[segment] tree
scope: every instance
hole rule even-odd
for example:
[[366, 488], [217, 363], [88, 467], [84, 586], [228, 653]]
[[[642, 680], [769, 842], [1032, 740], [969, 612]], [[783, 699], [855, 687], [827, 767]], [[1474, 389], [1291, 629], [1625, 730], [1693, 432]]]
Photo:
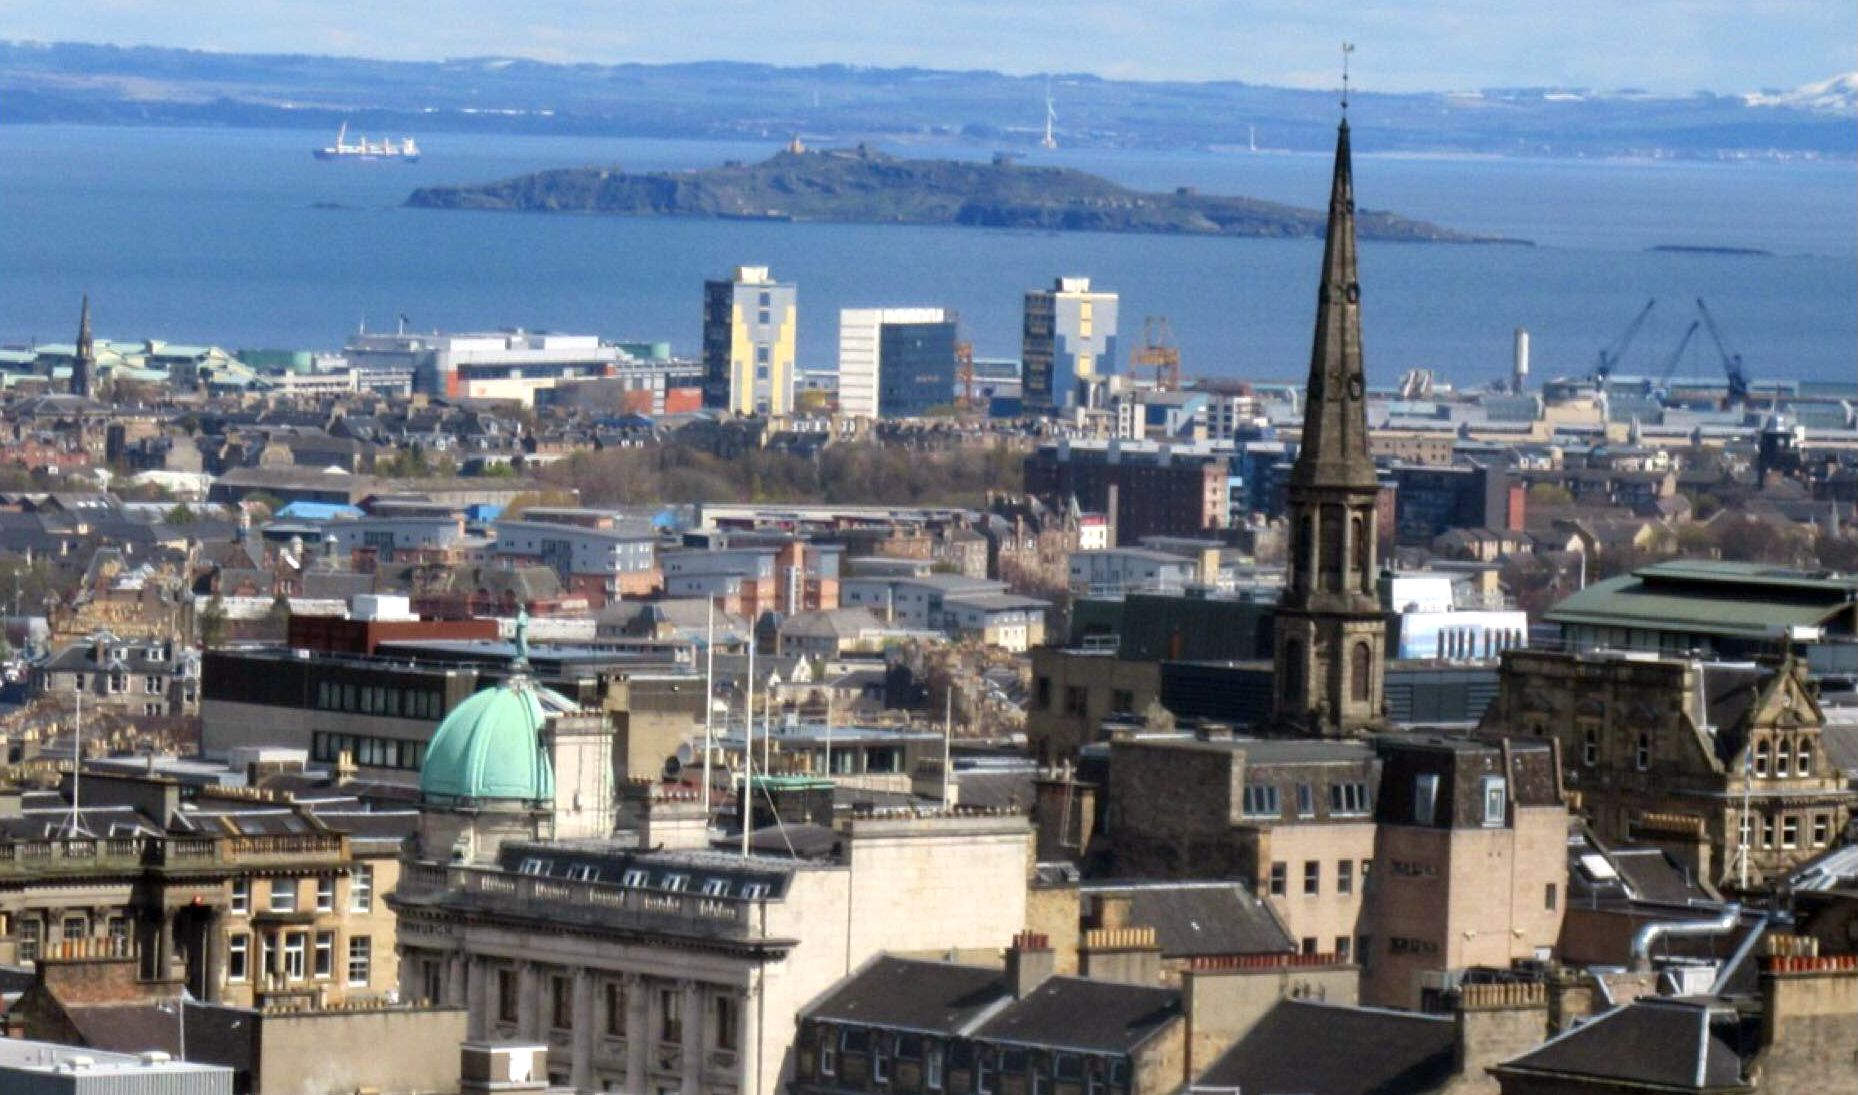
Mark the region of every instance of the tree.
[[193, 524], [198, 518], [191, 508], [183, 503], [177, 503], [163, 514], [163, 523], [172, 526], [183, 526]]
[[1565, 506], [1573, 504], [1574, 500], [1572, 493], [1563, 485], [1543, 482], [1532, 485], [1528, 490], [1527, 503], [1532, 506]]
[[223, 600], [216, 592], [199, 614], [198, 629], [201, 645], [206, 649], [216, 649], [224, 643], [227, 629], [227, 615]]

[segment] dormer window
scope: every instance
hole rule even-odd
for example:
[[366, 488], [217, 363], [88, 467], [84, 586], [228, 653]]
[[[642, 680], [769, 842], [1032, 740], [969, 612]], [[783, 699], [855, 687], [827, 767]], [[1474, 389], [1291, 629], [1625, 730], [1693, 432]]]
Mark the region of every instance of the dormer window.
[[1486, 827], [1501, 827], [1506, 821], [1507, 793], [1504, 780], [1500, 777], [1483, 777], [1481, 784], [1482, 788], [1483, 816], [1482, 821]]
[[523, 859], [519, 866], [519, 874], [536, 876], [549, 874], [548, 860], [537, 857], [530, 857]]
[[754, 900], [764, 898], [770, 889], [766, 883], [746, 883], [741, 887], [740, 896], [745, 899]]
[[588, 864], [572, 864], [567, 868], [566, 876], [569, 880], [590, 882], [598, 880], [599, 874], [598, 868]]
[[629, 888], [638, 888], [646, 885], [648, 878], [647, 872], [642, 869], [629, 869], [622, 875], [622, 885]]
[[689, 876], [681, 874], [667, 875], [663, 882], [663, 888], [670, 892], [683, 892], [687, 887]]
[[701, 892], [704, 896], [711, 897], [727, 896], [728, 888], [728, 881], [724, 879], [709, 879], [704, 882]]

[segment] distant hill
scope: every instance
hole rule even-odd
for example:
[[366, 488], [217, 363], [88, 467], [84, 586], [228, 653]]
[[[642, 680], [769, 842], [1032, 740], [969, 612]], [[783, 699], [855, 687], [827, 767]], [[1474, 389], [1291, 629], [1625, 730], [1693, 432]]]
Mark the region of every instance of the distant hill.
[[[733, 163], [707, 170], [635, 174], [595, 167], [545, 171], [482, 185], [422, 188], [411, 195], [408, 205], [425, 208], [998, 227], [1050, 230], [1273, 237], [1315, 237], [1324, 233], [1326, 213], [1242, 197], [1206, 195], [1187, 189], [1165, 194], [1137, 191], [1078, 170], [1018, 164], [1004, 155], [990, 163], [896, 158], [861, 145], [852, 149], [782, 152], [758, 164]], [[1367, 238], [1439, 242], [1511, 242], [1470, 235], [1384, 212], [1358, 211], [1358, 232]]]
[[[962, 141], [1010, 149], [1035, 147], [1044, 123], [1045, 79], [988, 72], [732, 63], [561, 65], [505, 58], [396, 62], [296, 55], [257, 55], [77, 44], [0, 43], [0, 124], [30, 122], [335, 128], [344, 119], [369, 132], [476, 131], [785, 141], [797, 132], [814, 141]], [[1578, 88], [1521, 88], [1356, 97], [1357, 150], [1548, 156], [1637, 156], [1742, 159], [1754, 156], [1854, 158], [1858, 145], [1850, 99], [1836, 79], [1819, 91], [1671, 97]], [[1096, 147], [1197, 148], [1250, 145], [1270, 150], [1322, 151], [1334, 130], [1334, 95], [1230, 82], [1125, 81], [1061, 74], [1052, 79], [1061, 145]]]

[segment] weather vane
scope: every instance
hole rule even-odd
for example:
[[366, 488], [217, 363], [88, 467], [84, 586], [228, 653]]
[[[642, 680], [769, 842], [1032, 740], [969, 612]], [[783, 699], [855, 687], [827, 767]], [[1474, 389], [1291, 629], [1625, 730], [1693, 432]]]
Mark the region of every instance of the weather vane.
[[1344, 41], [1341, 46], [1342, 52], [1342, 77], [1341, 108], [1345, 114], [1348, 107], [1349, 77], [1348, 67], [1350, 54], [1354, 53], [1355, 47], [1352, 43]]

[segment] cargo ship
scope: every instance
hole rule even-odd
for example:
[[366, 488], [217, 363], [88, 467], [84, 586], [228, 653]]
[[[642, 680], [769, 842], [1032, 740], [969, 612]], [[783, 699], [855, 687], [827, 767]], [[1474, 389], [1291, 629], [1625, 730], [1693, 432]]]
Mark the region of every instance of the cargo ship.
[[396, 160], [409, 163], [419, 162], [420, 153], [414, 138], [408, 137], [397, 141], [390, 139], [372, 142], [363, 137], [351, 144], [346, 139], [346, 122], [339, 129], [337, 141], [332, 145], [316, 149], [312, 152], [318, 160], [345, 159], [382, 160]]

